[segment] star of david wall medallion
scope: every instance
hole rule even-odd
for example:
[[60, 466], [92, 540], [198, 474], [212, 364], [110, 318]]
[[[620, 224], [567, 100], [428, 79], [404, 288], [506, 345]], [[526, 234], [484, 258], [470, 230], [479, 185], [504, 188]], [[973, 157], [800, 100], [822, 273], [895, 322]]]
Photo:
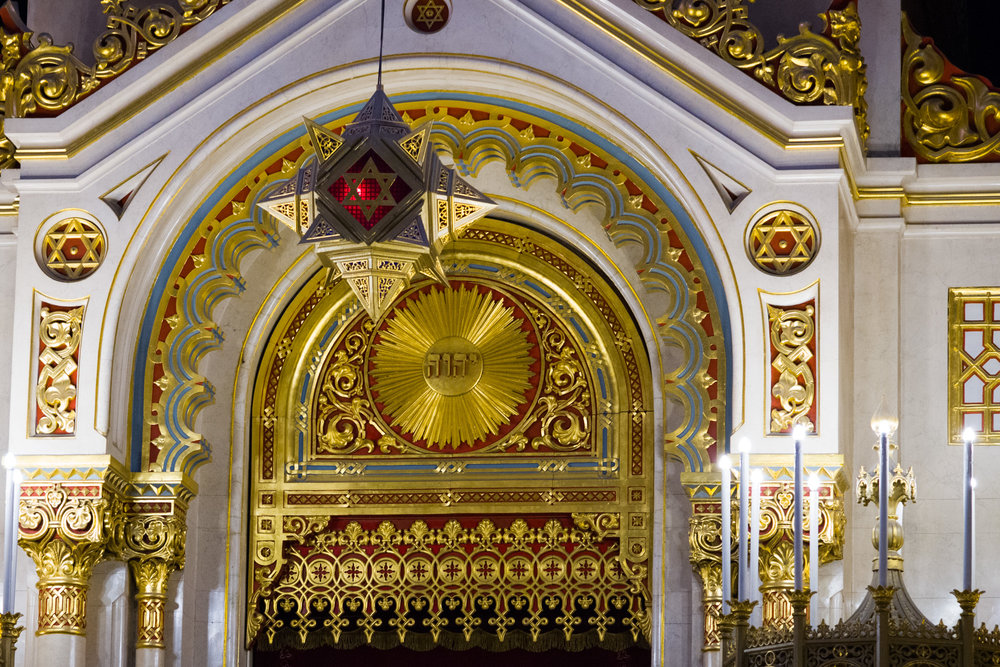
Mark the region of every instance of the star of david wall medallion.
[[746, 239], [746, 252], [749, 259], [758, 269], [768, 274], [781, 276], [794, 274], [803, 270], [812, 262], [819, 250], [820, 237], [818, 228], [810, 215], [804, 210], [786, 203], [779, 205], [770, 205], [758, 211], [747, 226]]
[[405, 21], [410, 28], [417, 32], [428, 34], [437, 32], [447, 24], [451, 14], [451, 3], [446, 0], [407, 0], [404, 6], [404, 13]]
[[105, 234], [96, 222], [81, 215], [57, 215], [53, 224], [43, 223], [36, 237], [36, 259], [41, 269], [49, 276], [60, 281], [74, 281], [86, 278], [98, 269], [105, 257], [107, 245]]

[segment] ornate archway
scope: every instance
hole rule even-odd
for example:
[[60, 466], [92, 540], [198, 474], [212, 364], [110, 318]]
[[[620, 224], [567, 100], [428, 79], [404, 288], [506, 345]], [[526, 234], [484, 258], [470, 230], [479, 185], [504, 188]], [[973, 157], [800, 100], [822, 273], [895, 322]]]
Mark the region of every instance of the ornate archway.
[[[409, 122], [435, 121], [434, 139], [460, 170], [473, 179], [485, 165], [501, 163], [516, 189], [542, 182], [552, 183], [565, 206], [575, 211], [596, 204], [605, 231], [615, 244], [633, 246], [634, 274], [647, 291], [666, 293], [668, 305], [642, 314], [655, 324], [646, 328], [645, 340], [679, 349], [679, 364], [669, 369], [645, 356], [644, 367], [653, 366], [653, 387], [679, 407], [680, 420], [666, 432], [651, 432], [645, 448], [653, 452], [662, 436], [668, 454], [681, 461], [687, 471], [705, 471], [714, 457], [717, 433], [725, 433], [729, 337], [728, 316], [719, 275], [697, 227], [671, 192], [641, 163], [593, 130], [544, 109], [484, 95], [401, 95], [396, 103]], [[255, 204], [289, 177], [313, 149], [302, 130], [289, 130], [253, 154], [205, 197], [179, 232], [156, 278], [142, 320], [133, 381], [146, 390], [134, 393], [130, 435], [133, 470], [193, 474], [210, 456], [209, 445], [194, 426], [199, 413], [214, 398], [215, 388], [198, 370], [205, 355], [222, 344], [222, 333], [213, 318], [213, 310], [224, 298], [241, 293], [248, 281], [239, 271], [242, 258], [253, 248], [273, 248], [287, 241]], [[336, 131], [361, 105], [349, 105], [317, 119]], [[651, 511], [656, 500], [644, 499]]]
[[449, 285], [424, 280], [410, 286], [381, 320], [373, 323], [344, 284], [329, 285], [317, 274], [297, 293], [274, 329], [254, 387], [251, 528], [247, 640], [259, 647], [371, 644], [375, 646], [521, 648], [620, 648], [648, 642], [651, 625], [649, 575], [652, 475], [650, 380], [638, 331], [614, 291], [585, 262], [543, 235], [500, 221], [485, 221], [468, 231], [443, 254]]

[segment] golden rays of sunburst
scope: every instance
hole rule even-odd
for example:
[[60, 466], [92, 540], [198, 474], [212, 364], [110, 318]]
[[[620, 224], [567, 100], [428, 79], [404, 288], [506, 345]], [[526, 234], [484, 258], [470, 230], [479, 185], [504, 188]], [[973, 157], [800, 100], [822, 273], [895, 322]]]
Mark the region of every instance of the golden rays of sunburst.
[[513, 308], [505, 304], [499, 295], [491, 291], [480, 292], [475, 286], [463, 285], [452, 289], [426, 288], [416, 298], [400, 303], [388, 317], [379, 342], [372, 351], [372, 391], [391, 424], [417, 441], [424, 440], [428, 448], [457, 448], [498, 433], [501, 426], [517, 413], [531, 384], [533, 359], [528, 334]]

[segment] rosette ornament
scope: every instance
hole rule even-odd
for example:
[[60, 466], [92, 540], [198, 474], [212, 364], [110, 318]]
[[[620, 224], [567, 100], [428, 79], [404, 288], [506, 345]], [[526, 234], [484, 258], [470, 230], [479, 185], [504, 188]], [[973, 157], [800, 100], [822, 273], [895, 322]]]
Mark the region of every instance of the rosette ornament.
[[442, 163], [430, 144], [431, 123], [415, 131], [404, 122], [379, 84], [373, 96], [340, 135], [309, 119], [305, 120], [315, 152], [292, 179], [260, 201], [259, 206], [300, 235], [302, 243], [312, 243], [321, 261], [330, 269], [330, 277], [345, 279], [373, 320], [378, 320], [397, 296], [418, 272], [446, 283], [439, 257], [442, 247], [454, 238], [459, 229], [487, 214], [496, 204]]

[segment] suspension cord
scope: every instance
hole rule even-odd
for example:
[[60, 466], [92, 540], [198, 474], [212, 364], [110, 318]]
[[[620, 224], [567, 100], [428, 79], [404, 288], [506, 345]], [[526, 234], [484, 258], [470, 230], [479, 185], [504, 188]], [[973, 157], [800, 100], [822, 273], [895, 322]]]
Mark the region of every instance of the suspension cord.
[[385, 8], [385, 0], [381, 0], [380, 38], [379, 49], [378, 72], [378, 77], [377, 84], [378, 88], [382, 88], [382, 64], [383, 54], [384, 32]]

